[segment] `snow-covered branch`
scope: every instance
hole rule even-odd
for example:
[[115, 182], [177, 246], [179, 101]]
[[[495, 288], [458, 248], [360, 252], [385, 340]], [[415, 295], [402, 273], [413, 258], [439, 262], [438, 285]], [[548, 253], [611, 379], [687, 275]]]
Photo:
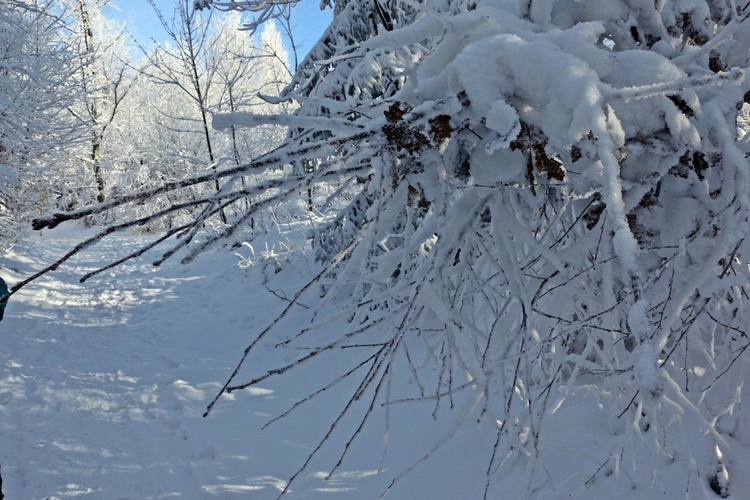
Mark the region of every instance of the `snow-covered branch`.
[[[379, 411], [389, 421], [393, 404], [428, 405], [431, 417], [450, 412], [456, 423], [396, 476], [389, 489], [398, 488], [405, 473], [433, 457], [470, 422], [492, 435], [485, 442], [484, 496], [497, 496], [495, 480], [516, 463], [524, 467], [527, 489], [512, 494], [526, 498], [543, 490], [575, 494], [593, 487], [613, 488], [619, 479], [659, 481], [652, 471], [664, 458], [691, 478], [689, 494], [730, 495], [734, 471], [729, 453], [747, 439], [736, 417], [715, 410], [734, 406], [748, 361], [750, 254], [746, 239], [750, 222], [750, 171], [741, 138], [748, 136], [750, 23], [726, 2], [644, 2], [632, 0], [556, 2], [377, 2], [354, 0], [336, 3], [336, 17], [276, 102], [299, 102], [293, 114], [249, 113], [230, 106], [213, 110], [213, 126], [234, 133], [244, 127], [283, 126], [289, 129], [284, 143], [254, 159], [112, 198], [108, 203], [35, 219], [37, 229], [145, 200], [162, 199], [198, 184], [215, 184], [217, 190], [192, 196], [197, 209], [181, 236], [158, 262], [187, 246], [184, 262], [228, 242], [238, 245], [261, 212], [297, 200], [309, 210], [311, 246], [318, 268], [308, 273], [280, 315], [256, 333], [205, 414], [227, 393], [293, 374], [338, 352], [347, 352], [355, 369], [343, 369], [332, 378], [353, 381], [341, 409], [291, 479], [298, 477], [337, 432], [347, 432], [336, 470]], [[593, 397], [609, 429], [594, 436], [604, 454], [587, 473], [561, 478], [546, 470], [548, 420], [560, 417], [585, 394]], [[200, 1], [195, 8], [254, 9], [262, 18], [287, 3]], [[244, 203], [234, 218], [201, 234], [202, 224], [217, 211]], [[304, 299], [306, 320], [280, 333], [287, 314]], [[285, 416], [339, 385], [332, 383], [309, 391]], [[283, 361], [269, 367], [262, 346], [289, 350]], [[359, 408], [360, 413], [348, 431], [340, 424]], [[237, 82], [235, 71], [223, 71], [224, 82]], [[265, 356], [262, 366], [249, 362], [256, 355]], [[142, 217], [167, 216], [166, 208]]]

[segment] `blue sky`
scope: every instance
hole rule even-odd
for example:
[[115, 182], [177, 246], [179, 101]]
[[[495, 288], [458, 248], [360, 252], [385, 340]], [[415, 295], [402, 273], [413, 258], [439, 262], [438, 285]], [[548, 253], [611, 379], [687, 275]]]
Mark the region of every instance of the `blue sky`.
[[[146, 0], [111, 0], [110, 5], [102, 9], [104, 15], [126, 22], [131, 32], [141, 44], [147, 45], [151, 39], [161, 40], [164, 34], [152, 8]], [[317, 40], [330, 21], [332, 14], [330, 9], [321, 12], [319, 8], [319, 0], [302, 0], [294, 7], [292, 18], [294, 29], [295, 40], [300, 47], [300, 58], [304, 56], [311, 47]], [[171, 18], [171, 13], [174, 8], [175, 0], [156, 0], [156, 4], [164, 13], [167, 19]]]

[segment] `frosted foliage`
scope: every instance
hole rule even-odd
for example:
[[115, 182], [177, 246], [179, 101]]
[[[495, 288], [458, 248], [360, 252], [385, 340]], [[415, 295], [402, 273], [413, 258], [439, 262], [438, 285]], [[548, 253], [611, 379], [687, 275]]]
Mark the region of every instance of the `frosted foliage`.
[[[198, 16], [177, 17], [179, 24], [170, 27], [177, 38], [151, 49], [136, 84], [129, 88], [105, 138], [103, 155], [108, 161], [110, 195], [115, 199], [124, 193], [149, 189], [211, 169], [235, 166], [274, 147], [284, 139], [286, 128], [268, 123], [252, 130], [229, 128], [224, 132], [209, 127], [213, 113], [282, 113], [292, 105], [272, 106], [260, 95], [276, 95], [289, 82], [288, 57], [278, 30], [271, 23], [255, 36], [237, 29], [243, 20], [238, 12], [211, 18], [210, 24]], [[191, 202], [216, 191], [217, 183], [204, 183], [172, 191], [163, 197], [151, 197], [148, 202], [118, 207], [115, 218], [146, 218], [150, 221], [139, 226], [146, 231], [174, 231], [200, 214], [204, 202]], [[249, 201], [244, 200], [224, 210], [224, 216], [232, 219], [241, 218]], [[251, 174], [233, 180], [240, 185], [256, 182], [256, 178]], [[162, 211], [167, 211], [161, 218], [151, 216]], [[204, 108], [207, 121], [204, 128], [202, 109]], [[176, 205], [182, 205], [182, 210], [169, 210]]]
[[51, 179], [60, 173], [52, 174], [41, 166], [45, 164], [65, 165], [70, 159], [70, 149], [80, 141], [84, 131], [72, 117], [68, 109], [75, 104], [78, 97], [73, 81], [80, 60], [68, 44], [66, 28], [50, 10], [56, 2], [49, 0], [0, 2], [0, 250], [4, 250], [15, 243], [15, 239], [32, 215], [45, 206], [44, 199], [54, 199], [59, 188]]
[[[284, 145], [248, 163], [216, 173], [221, 179], [261, 171], [268, 175], [255, 187], [230, 185], [216, 197], [203, 198], [209, 211], [240, 198], [253, 200], [246, 217], [196, 245], [186, 261], [220, 240], [235, 237], [256, 212], [307, 195], [315, 218], [310, 238], [320, 267], [288, 303], [309, 306], [309, 322], [290, 335], [282, 314], [255, 338], [217, 398], [276, 376], [292, 376], [295, 369], [341, 349], [361, 371], [342, 372], [329, 387], [311, 389], [309, 399], [352, 377], [357, 388], [342, 413], [361, 407], [364, 414], [342, 453], [342, 460], [372, 414], [405, 404], [431, 407], [433, 416], [452, 414], [456, 424], [491, 434], [485, 449], [470, 451], [487, 457], [484, 494], [493, 499], [503, 494], [493, 485], [518, 465], [527, 476], [526, 497], [544, 491], [572, 496], [594, 485], [659, 483], [664, 462], [689, 479], [688, 496], [729, 495], [732, 489], [732, 450], [750, 438], [741, 405], [748, 359], [748, 210], [747, 49], [750, 27], [746, 12], [722, 1], [581, 0], [377, 2], [354, 0], [336, 5], [338, 13], [280, 97], [301, 103], [294, 116], [283, 118], [291, 130]], [[579, 475], [559, 476], [545, 466], [545, 459], [559, 449], [543, 440], [545, 423], [563, 416], [574, 395], [586, 393], [597, 401], [597, 422], [609, 422], [609, 429], [579, 429], [569, 439], [592, 439], [606, 455]], [[290, 362], [259, 374], [242, 364], [276, 332], [286, 337], [275, 346], [289, 349]], [[214, 123], [222, 128], [279, 123], [279, 116], [224, 115]], [[82, 215], [76, 212], [36, 221], [38, 228]], [[455, 433], [448, 433], [422, 455], [426, 461]], [[340, 428], [334, 421], [316, 451]], [[197, 184], [214, 180], [205, 175], [191, 181]]]
[[[385, 366], [404, 355], [421, 390], [411, 396], [439, 402], [447, 393], [470, 392], [464, 411], [497, 430], [485, 490], [491, 495], [494, 472], [510, 457], [527, 462], [530, 483], [553, 489], [560, 479], [547, 476], [542, 465], [547, 452], [538, 440], [550, 410], [565, 407], [566, 397], [582, 385], [602, 397], [601, 417], [630, 423], [610, 437], [613, 463], [634, 449], [633, 435], [659, 428], [667, 441], [647, 440], [654, 460], [689, 441], [696, 458], [717, 446], [727, 454], [732, 447], [711, 411], [742, 380], [746, 364], [747, 284], [747, 171], [745, 129], [738, 127], [737, 113], [747, 89], [744, 72], [750, 23], [717, 2], [568, 1], [480, 2], [459, 8], [432, 1], [422, 11], [391, 3], [395, 30], [370, 30], [364, 43], [372, 52], [357, 51], [342, 31], [363, 4], [351, 1], [310, 55], [328, 62], [324, 69], [303, 66], [289, 92], [325, 98], [325, 113], [342, 114], [374, 135], [346, 142], [348, 129], [330, 130], [343, 144], [329, 169], [359, 168], [357, 175], [370, 177], [353, 204], [334, 222], [315, 231], [316, 255], [325, 255], [336, 278], [325, 289], [324, 305], [350, 293], [352, 335], [363, 345], [368, 333], [381, 342], [369, 381], [378, 400], [378, 381], [391, 376]], [[720, 466], [698, 457], [683, 473], [702, 476], [696, 495], [719, 487], [709, 479]], [[436, 353], [434, 379], [413, 358], [422, 349]], [[687, 377], [695, 365], [712, 366], [699, 377]], [[650, 480], [652, 468], [644, 463], [634, 468]], [[519, 429], [529, 429], [535, 439], [519, 437]], [[343, 81], [355, 89], [341, 94]], [[681, 415], [690, 410], [690, 425]]]

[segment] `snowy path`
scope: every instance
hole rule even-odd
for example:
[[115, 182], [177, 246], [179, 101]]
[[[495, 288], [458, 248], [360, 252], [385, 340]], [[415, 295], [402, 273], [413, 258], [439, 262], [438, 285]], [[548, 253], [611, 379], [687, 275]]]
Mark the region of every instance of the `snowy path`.
[[[215, 394], [247, 343], [250, 329], [284, 306], [284, 302], [256, 285], [232, 263], [237, 259], [228, 252], [205, 258], [189, 268], [172, 262], [159, 269], [148, 264], [155, 254], [125, 265], [121, 270], [78, 284], [79, 275], [139, 244], [139, 237], [118, 236], [82, 254], [76, 261], [30, 285], [12, 297], [0, 329], [0, 463], [7, 498], [47, 498], [79, 496], [95, 498], [158, 498], [179, 495], [189, 498], [275, 498], [306, 452], [315, 443], [307, 443], [304, 428], [292, 435], [256, 431], [269, 415], [255, 403], [277, 399], [272, 390], [247, 391], [251, 397], [226, 405], [234, 397], [224, 398], [209, 420], [201, 417], [207, 402]], [[34, 238], [3, 262], [2, 274], [11, 284], [53, 260], [83, 237], [76, 233], [50, 234]], [[341, 480], [324, 482], [313, 473], [293, 497], [310, 499], [353, 490]], [[349, 482], [369, 474], [349, 473]], [[257, 297], [243, 296], [255, 288]], [[253, 307], [238, 305], [241, 299]]]
[[[283, 266], [282, 273], [264, 272], [261, 264], [243, 272], [231, 250], [208, 255], [187, 267], [170, 260], [161, 268], [150, 266], [156, 252], [79, 285], [79, 276], [143, 243], [143, 237], [125, 235], [112, 238], [12, 296], [0, 328], [0, 461], [4, 492], [8, 499], [49, 499], [75, 497], [99, 499], [142, 499], [176, 497], [192, 499], [274, 499], [323, 437], [357, 385], [344, 383], [338, 393], [328, 392], [263, 431], [263, 425], [314, 390], [326, 385], [352, 361], [345, 357], [333, 358], [222, 398], [208, 418], [201, 417], [208, 403], [228, 377], [246, 346], [288, 303], [280, 297], [293, 295], [301, 279], [313, 274], [303, 257]], [[290, 499], [377, 499], [393, 478], [423, 456], [451, 427], [455, 415], [447, 412], [433, 422], [433, 402], [421, 405], [394, 405], [389, 408], [388, 452], [382, 464], [384, 433], [382, 409], [376, 407], [368, 430], [357, 437], [340, 469], [329, 479], [325, 479], [362, 415], [342, 420], [343, 433], [332, 438], [291, 486]], [[687, 454], [679, 453], [676, 462], [659, 466], [664, 482], [637, 484], [625, 472], [619, 482], [603, 468], [616, 439], [584, 390], [574, 404], [559, 410], [546, 433], [545, 468], [556, 488], [543, 498], [684, 498], [686, 483], [698, 481], [688, 474]], [[435, 499], [482, 498], [487, 462], [495, 430], [469, 423], [452, 432], [454, 439], [406, 478], [387, 497], [398, 499]], [[32, 237], [0, 264], [0, 274], [12, 284], [48, 264], [85, 237], [75, 229]], [[525, 466], [518, 462], [495, 475], [504, 498], [522, 498], [526, 491]], [[299, 355], [292, 352], [262, 347], [247, 364], [250, 372], [262, 373]], [[750, 460], [745, 447], [736, 446], [732, 461], [737, 470], [746, 470]], [[291, 328], [280, 335], [299, 330], [307, 311], [300, 307], [290, 319]], [[737, 492], [750, 491], [750, 479], [740, 473], [732, 479]], [[264, 274], [272, 276], [271, 291], [262, 285]], [[279, 236], [267, 235], [269, 245]], [[256, 252], [267, 242], [257, 241]]]
[[[300, 257], [276, 274], [257, 265], [246, 271], [239, 269], [234, 252], [225, 251], [207, 255], [187, 267], [172, 259], [157, 269], [150, 264], [159, 253], [153, 252], [79, 285], [79, 276], [119, 257], [143, 243], [143, 237], [123, 235], [105, 241], [12, 296], [0, 327], [0, 458], [4, 492], [10, 500], [78, 497], [102, 499], [191, 498], [275, 499], [328, 430], [357, 385], [347, 381], [338, 393], [326, 394], [262, 431], [263, 425], [339, 373], [349, 360], [336, 358], [222, 398], [208, 418], [201, 417], [207, 405], [230, 374], [245, 347], [288, 303], [280, 297], [293, 295], [302, 279], [313, 274]], [[342, 421], [343, 433], [333, 437], [292, 485], [289, 499], [377, 499], [397, 474], [415, 463], [450, 426], [455, 416], [433, 422], [433, 402], [419, 408], [399, 404], [390, 409], [389, 450], [382, 465], [384, 434], [382, 413], [370, 418], [371, 430], [359, 436], [336, 473], [326, 479], [362, 414]], [[482, 498], [488, 444], [494, 436], [469, 424], [440, 452], [440, 456], [419, 467], [387, 497], [397, 499]], [[31, 238], [0, 265], [0, 272], [11, 285], [52, 262], [86, 236], [75, 229]], [[246, 363], [257, 373], [290, 360], [297, 353], [269, 348]], [[271, 233], [255, 243], [256, 253], [279, 238]], [[262, 285], [264, 275], [271, 275], [273, 293]], [[292, 330], [305, 320], [291, 316]]]

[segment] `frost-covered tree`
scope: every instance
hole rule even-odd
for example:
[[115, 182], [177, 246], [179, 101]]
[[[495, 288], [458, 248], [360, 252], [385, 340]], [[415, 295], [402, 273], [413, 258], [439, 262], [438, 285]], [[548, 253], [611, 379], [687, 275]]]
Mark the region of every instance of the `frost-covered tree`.
[[[214, 69], [216, 83], [208, 97], [208, 106], [211, 113], [228, 114], [239, 112], [250, 112], [256, 114], [270, 114], [279, 108], [265, 100], [263, 96], [277, 96], [289, 82], [288, 56], [275, 23], [268, 23], [257, 36], [251, 36], [245, 31], [238, 30], [243, 21], [238, 13], [234, 12], [213, 20], [208, 37], [212, 42], [208, 65]], [[282, 141], [285, 129], [267, 125], [249, 131], [230, 126], [227, 133], [217, 133], [217, 140], [225, 143], [221, 156], [230, 156], [235, 164], [240, 164], [244, 159], [264, 153]]]
[[[358, 406], [364, 409], [342, 451], [342, 460], [374, 413], [385, 412], [396, 402], [452, 408], [457, 426], [476, 423], [493, 436], [478, 453], [486, 456], [484, 496], [495, 497], [504, 472], [521, 464], [528, 483], [527, 496], [546, 490], [571, 495], [595, 484], [658, 482], [668, 463], [687, 479], [687, 496], [732, 494], [732, 452], [750, 437], [743, 382], [748, 364], [749, 178], [746, 111], [750, 84], [745, 77], [750, 46], [748, 12], [731, 0], [489, 0], [401, 2], [350, 0], [336, 3], [336, 16], [281, 97], [301, 103], [296, 115], [215, 115], [215, 128], [282, 123], [293, 127], [284, 145], [247, 163], [115, 199], [98, 206], [37, 219], [37, 229], [193, 185], [226, 179], [221, 192], [191, 202], [205, 209], [187, 228], [250, 196], [252, 208], [236, 222], [192, 247], [186, 262], [221, 240], [234, 238], [255, 213], [295, 197], [313, 184], [328, 183], [345, 204], [312, 232], [311, 239], [320, 267], [276, 321], [257, 334], [217, 397], [345, 352], [351, 366], [332, 376], [332, 384], [312, 390], [300, 405], [356, 376], [354, 393], [299, 472]], [[544, 465], [554, 447], [547, 446], [545, 431], [568, 406], [582, 403], [581, 392], [597, 400], [591, 407], [611, 428], [594, 437], [605, 456], [597, 455], [593, 468], [562, 476]], [[309, 325], [279, 344], [299, 356], [260, 374], [243, 365], [270, 338], [299, 299], [319, 302], [310, 312]], [[243, 174], [299, 163], [310, 165], [301, 177], [280, 173], [250, 187], [237, 181]], [[422, 457], [426, 460], [456, 432], [441, 437]], [[254, 2], [197, 2], [231, 8]]]
[[[150, 72], [149, 76], [164, 84], [173, 86], [181, 90], [191, 103], [199, 127], [203, 148], [202, 163], [213, 171], [217, 170], [217, 157], [210, 130], [208, 97], [214, 84], [216, 75], [216, 67], [208, 60], [219, 40], [208, 36], [210, 28], [210, 16], [204, 16], [191, 8], [189, 0], [175, 0], [175, 10], [171, 20], [167, 19], [154, 2], [149, 0], [169, 38], [170, 42], [147, 54], [150, 64], [154, 71]], [[223, 223], [227, 222], [225, 211], [220, 209], [219, 215]], [[214, 186], [217, 193], [221, 190], [219, 181], [215, 179]], [[185, 121], [193, 119], [186, 116]]]
[[[243, 24], [239, 13], [233, 12], [214, 20], [209, 36], [214, 42], [210, 44], [212, 51], [209, 57], [217, 82], [208, 98], [209, 109], [213, 113], [243, 113], [266, 114], [275, 112], [284, 113], [283, 109], [267, 101], [263, 96], [277, 96], [290, 80], [288, 56], [275, 23], [268, 23], [258, 35], [237, 29]], [[231, 126], [224, 132], [215, 131], [216, 141], [221, 162], [231, 161], [234, 165], [238, 165], [271, 149], [283, 141], [286, 128], [273, 125], [264, 125], [250, 129], [245, 129]], [[242, 176], [241, 184], [246, 184], [255, 180]], [[245, 200], [246, 207], [250, 200]], [[287, 110], [292, 108], [286, 105]]]
[[[109, 128], [103, 151], [105, 158], [117, 158], [110, 166], [108, 180], [110, 196], [117, 197], [124, 193], [148, 189], [176, 179], [181, 179], [194, 174], [195, 170], [206, 165], [202, 160], [205, 150], [200, 139], [199, 130], [187, 125], [196, 123], [185, 119], [186, 110], [191, 110], [193, 104], [180, 89], [160, 84], [142, 74], [122, 102], [120, 110]], [[191, 189], [181, 192], [170, 193], [161, 198], [154, 198], [145, 203], [120, 208], [110, 219], [125, 220], [133, 217], [138, 218], [200, 195], [200, 189]], [[141, 226], [144, 231], [165, 231], [191, 216], [186, 211], [175, 211], [171, 215]]]
[[0, 247], [4, 248], [13, 243], [21, 222], [30, 219], [30, 213], [38, 210], [59, 195], [57, 182], [63, 175], [62, 168], [70, 159], [71, 149], [81, 142], [84, 130], [72, 120], [69, 111], [79, 96], [72, 82], [81, 64], [75, 51], [67, 42], [65, 11], [58, 8], [56, 2], [49, 0], [11, 0], [0, 3]]
[[[174, 19], [159, 11], [160, 18], [170, 33], [168, 42], [146, 50], [140, 78], [134, 89], [130, 91], [118, 116], [114, 121], [112, 133], [117, 144], [115, 154], [123, 159], [124, 168], [119, 168], [114, 189], [121, 193], [160, 185], [167, 181], [181, 179], [198, 171], [214, 170], [258, 155], [279, 144], [284, 139], [284, 127], [268, 125], [252, 131], [231, 129], [225, 132], [210, 128], [211, 113], [229, 113], [240, 111], [269, 112], [270, 105], [261, 95], [277, 95], [288, 82], [287, 55], [277, 31], [271, 24], [255, 36], [237, 29], [242, 22], [238, 14], [213, 18], [202, 18], [183, 2], [176, 5]], [[128, 210], [136, 217], [177, 204], [202, 198], [206, 191], [212, 193], [219, 189], [219, 181], [203, 186], [195, 186], [137, 206], [119, 209], [117, 218], [127, 218]], [[149, 230], [169, 230], [198, 208], [193, 204], [191, 210], [187, 207], [146, 225]], [[242, 203], [223, 213], [231, 219], [235, 210], [241, 212]], [[241, 182], [246, 182], [247, 176], [242, 176]]]
[[123, 27], [106, 19], [101, 13], [102, 0], [68, 0], [70, 11], [74, 13], [72, 41], [81, 57], [80, 70], [75, 81], [80, 86], [81, 104], [70, 110], [85, 128], [89, 130], [90, 142], [83, 157], [92, 174], [95, 185], [96, 201], [103, 202], [107, 194], [108, 172], [112, 168], [113, 158], [102, 158], [102, 150], [114, 150], [106, 142], [108, 129], [121, 109], [120, 105], [130, 90], [135, 80], [135, 76], [130, 68], [132, 57], [127, 42], [127, 35]]

